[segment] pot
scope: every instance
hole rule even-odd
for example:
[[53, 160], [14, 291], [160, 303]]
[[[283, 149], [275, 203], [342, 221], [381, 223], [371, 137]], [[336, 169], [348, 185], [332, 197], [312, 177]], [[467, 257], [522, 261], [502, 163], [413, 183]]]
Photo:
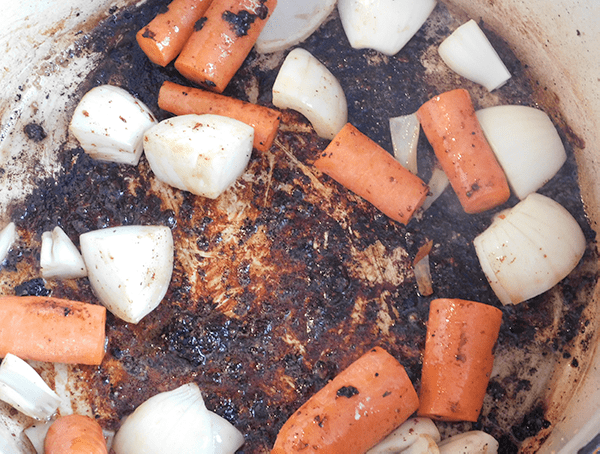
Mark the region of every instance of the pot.
[[[73, 140], [66, 135], [69, 115], [75, 100], [72, 96], [102, 56], [102, 43], [94, 45], [87, 40], [96, 25], [134, 2], [125, 0], [47, 1], [28, 0], [7, 5], [7, 26], [0, 40], [3, 49], [1, 82], [4, 102], [0, 109], [0, 157], [4, 171], [0, 178], [0, 215], [7, 220], [9, 204], [22, 200], [35, 189], [40, 178], [57, 175], [65, 165], [59, 145]], [[456, 14], [484, 21], [486, 28], [502, 37], [525, 67], [529, 78], [538, 82], [536, 97], [573, 144], [579, 171], [579, 183], [591, 226], [596, 230], [600, 219], [600, 181], [596, 178], [600, 165], [595, 156], [596, 144], [600, 143], [600, 89], [596, 72], [600, 58], [595, 51], [600, 34], [597, 24], [600, 13], [600, 5], [572, 0], [557, 1], [550, 4], [541, 0], [468, 1], [448, 0], [445, 4]], [[586, 336], [588, 344], [576, 371], [560, 362], [552, 372], [552, 388], [544, 394], [547, 418], [553, 421], [552, 429], [524, 446], [523, 452], [575, 452], [593, 439], [600, 423], [600, 379], [595, 372], [600, 366], [599, 338], [596, 334]], [[594, 332], [600, 321], [597, 288], [586, 309], [587, 318], [592, 321], [587, 333]], [[43, 119], [44, 140], [35, 141], [24, 131], [23, 125]], [[13, 417], [3, 406], [5, 417], [0, 421], [17, 434], [28, 421]], [[56, 386], [66, 386], [60, 377], [71, 370], [57, 366], [53, 374]], [[12, 291], [8, 282], [1, 282], [1, 291]], [[113, 45], [116, 37], [106, 36], [104, 43]]]

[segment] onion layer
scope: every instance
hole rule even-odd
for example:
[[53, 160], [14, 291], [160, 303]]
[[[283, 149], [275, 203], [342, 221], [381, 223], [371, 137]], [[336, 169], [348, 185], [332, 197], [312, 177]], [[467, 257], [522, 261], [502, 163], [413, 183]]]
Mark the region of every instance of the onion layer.
[[[406, 453], [408, 448], [410, 448], [413, 444], [418, 443], [418, 445], [415, 449], [421, 446], [423, 442], [420, 437], [425, 436], [429, 437], [435, 446], [440, 439], [440, 434], [435, 424], [431, 419], [424, 417], [413, 417], [405, 422], [375, 446], [369, 450], [366, 454], [385, 454]], [[429, 447], [429, 440], [425, 439], [425, 445]]]
[[341, 21], [346, 35], [352, 47], [357, 49], [370, 48], [391, 56], [397, 54], [419, 29], [430, 15], [436, 4], [436, 0], [380, 0], [376, 1], [370, 0], [338, 0], [338, 8]]
[[537, 193], [533, 193], [511, 209], [497, 215], [491, 226], [478, 236], [473, 241], [481, 266], [492, 288], [502, 304], [517, 304], [547, 291], [568, 275], [578, 263], [584, 254], [586, 242], [583, 232], [577, 222], [566, 209], [552, 199]]
[[451, 69], [460, 75], [474, 82], [482, 85], [490, 91], [498, 88], [505, 84], [512, 76], [485, 35], [474, 20], [470, 20], [456, 29], [453, 33], [440, 44], [438, 51], [441, 58]]
[[494, 437], [482, 431], [469, 431], [447, 438], [438, 444], [440, 454], [455, 454], [459, 453], [464, 454], [497, 454], [499, 446], [499, 444]]
[[88, 274], [82, 256], [74, 244], [61, 228], [57, 226], [50, 232], [43, 232], [40, 259], [41, 274], [46, 279], [56, 278], [65, 279], [72, 279], [84, 277]]
[[289, 53], [280, 69], [277, 77], [273, 86], [273, 104], [280, 109], [293, 109], [303, 114], [310, 121], [319, 137], [332, 140], [347, 122], [347, 103], [345, 95], [341, 86], [333, 74], [309, 52], [300, 48], [296, 48]]
[[549, 117], [546, 113], [533, 107], [514, 105], [488, 107], [477, 111], [476, 115], [480, 123], [485, 136], [488, 141], [505, 173], [508, 181], [514, 193], [521, 199], [540, 188], [554, 176], [562, 166], [567, 158], [564, 146], [557, 131]]

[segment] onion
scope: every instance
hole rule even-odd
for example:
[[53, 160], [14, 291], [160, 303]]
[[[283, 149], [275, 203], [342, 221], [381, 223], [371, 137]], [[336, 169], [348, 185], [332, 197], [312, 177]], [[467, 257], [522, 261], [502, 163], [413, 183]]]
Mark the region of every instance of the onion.
[[168, 227], [160, 226], [123, 226], [88, 232], [80, 236], [81, 251], [88, 271], [88, 277], [93, 290], [102, 304], [116, 316], [130, 323], [137, 323], [146, 315], [158, 306], [166, 293], [172, 275], [174, 252], [172, 233]]
[[420, 247], [413, 262], [413, 267], [418, 288], [419, 293], [423, 296], [428, 296], [433, 293], [431, 271], [430, 273], [429, 254], [433, 245], [433, 241], [430, 240]]
[[447, 38], [440, 45], [438, 51], [441, 58], [451, 69], [460, 75], [474, 82], [482, 85], [489, 91], [499, 88], [512, 76], [485, 35], [475, 21], [471, 19], [459, 27]]
[[319, 137], [332, 140], [347, 122], [347, 104], [345, 95], [339, 82], [327, 68], [306, 50], [297, 47], [289, 53], [279, 71], [273, 87], [273, 104], [280, 109], [293, 109], [303, 114], [310, 121]]
[[196, 384], [190, 383], [168, 392], [164, 392], [152, 397], [140, 405], [125, 421], [116, 434], [113, 444], [113, 449], [116, 454], [224, 454], [233, 454], [243, 443], [244, 439], [242, 434], [223, 418], [215, 418], [213, 413], [206, 409], [200, 390]]
[[586, 242], [583, 232], [577, 222], [566, 209], [552, 199], [537, 193], [532, 193], [514, 207], [496, 216], [491, 226], [478, 236], [473, 241], [481, 266], [493, 290], [503, 304], [516, 304], [538, 295], [548, 290], [569, 274], [578, 263], [584, 254]]
[[436, 166], [433, 170], [431, 177], [428, 183], [429, 192], [421, 208], [422, 211], [424, 211], [430, 207], [444, 191], [448, 187], [449, 183], [448, 177], [445, 172], [441, 168]]
[[397, 117], [389, 119], [391, 135], [394, 153], [395, 158], [407, 169], [415, 175], [418, 173], [417, 158], [417, 147], [420, 129], [420, 123], [415, 113]]
[[231, 186], [246, 168], [252, 152], [254, 133], [254, 128], [232, 118], [210, 114], [199, 115], [191, 114], [166, 119], [146, 132], [144, 142], [144, 150], [151, 167], [158, 179], [172, 186], [206, 197], [214, 199]]
[[28, 363], [14, 355], [7, 353], [0, 366], [0, 400], [9, 404], [26, 415], [39, 420], [49, 419], [56, 411], [60, 403], [60, 398], [43, 380], [39, 375]]
[[488, 434], [482, 431], [470, 431], [447, 438], [438, 444], [440, 454], [454, 454], [458, 453], [465, 454], [497, 454], [499, 445], [495, 438]]
[[[435, 424], [431, 419], [423, 417], [413, 417], [405, 422], [375, 446], [368, 451], [367, 454], [386, 454], [405, 453], [407, 449], [416, 442], [419, 441], [419, 437], [426, 436], [432, 440], [434, 445], [440, 438], [440, 434]], [[420, 441], [418, 446], [422, 445], [423, 441]], [[429, 440], [426, 440], [428, 445]]]
[[54, 421], [46, 421], [42, 422], [37, 422], [27, 428], [23, 431], [31, 443], [37, 453], [38, 454], [44, 454], [45, 451], [44, 446], [44, 442], [48, 431], [53, 422]]
[[426, 434], [423, 434], [418, 436], [414, 443], [413, 443], [407, 448], [400, 453], [404, 454], [440, 454], [440, 451], [436, 442], [431, 436]]
[[334, 9], [337, 0], [278, 0], [277, 5], [255, 44], [256, 50], [260, 53], [266, 53], [284, 50], [303, 41], [319, 27]]
[[44, 232], [42, 235], [42, 241], [40, 259], [41, 274], [46, 279], [54, 278], [69, 279], [81, 278], [87, 276], [87, 272], [83, 258], [74, 244], [61, 228], [57, 226], [50, 232]]
[[9, 222], [0, 232], [0, 263], [4, 261], [17, 238], [17, 233], [16, 226], [13, 222]]
[[505, 173], [513, 192], [521, 199], [540, 188], [554, 176], [566, 161], [566, 152], [559, 135], [548, 115], [544, 112], [533, 107], [514, 105], [489, 107], [475, 112], [486, 137]]
[[357, 49], [370, 48], [391, 56], [399, 52], [424, 23], [433, 10], [436, 4], [436, 0], [380, 0], [376, 1], [370, 0], [338, 0], [338, 8], [341, 21], [346, 35], [352, 47]]
[[77, 138], [85, 152], [95, 159], [135, 165], [139, 162], [143, 147], [142, 140], [144, 132], [154, 124], [156, 120], [148, 107], [121, 88], [109, 85], [103, 85], [94, 88], [84, 95], [74, 112], [69, 128], [71, 133]]

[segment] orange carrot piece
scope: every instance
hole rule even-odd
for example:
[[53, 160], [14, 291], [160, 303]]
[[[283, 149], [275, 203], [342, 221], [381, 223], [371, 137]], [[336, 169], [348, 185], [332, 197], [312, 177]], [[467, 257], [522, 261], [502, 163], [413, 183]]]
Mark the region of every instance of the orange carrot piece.
[[215, 93], [200, 89], [186, 87], [166, 80], [159, 91], [158, 104], [160, 108], [176, 115], [195, 114], [216, 114], [236, 119], [253, 127], [255, 132], [254, 137], [254, 148], [260, 151], [266, 151], [270, 149], [277, 133], [280, 122], [281, 115], [279, 111]]
[[209, 6], [212, 0], [173, 0], [168, 6], [166, 12], [160, 13], [147, 25], [136, 34], [136, 39], [140, 47], [152, 62], [164, 67], [174, 59], [179, 54], [192, 33], [195, 26]]
[[46, 454], [107, 454], [107, 450], [106, 441], [103, 435], [102, 429], [98, 422], [88, 416], [78, 415], [66, 415], [58, 418], [55, 422], [51, 424], [44, 442], [44, 449]]
[[277, 4], [277, 0], [221, 0], [213, 2], [207, 10], [202, 24], [197, 26], [185, 45], [181, 53], [175, 62], [176, 69], [187, 79], [214, 91], [221, 93], [242, 64], [254, 45], [260, 33]]
[[271, 454], [288, 454], [303, 452], [335, 454], [364, 453], [411, 416], [418, 406], [418, 398], [415, 390], [402, 365], [382, 348], [376, 347], [363, 355], [313, 396], [290, 417], [280, 430]]
[[25, 296], [1, 296], [0, 301], [0, 357], [4, 357], [7, 353], [11, 353], [23, 359], [52, 362], [95, 365], [99, 365], [104, 355], [106, 310], [103, 306], [49, 297]]
[[416, 113], [425, 134], [431, 144], [438, 159], [466, 213], [478, 213], [495, 207], [507, 201], [510, 195], [510, 190], [504, 173], [485, 137], [475, 114], [470, 94], [464, 89], [456, 89], [442, 94], [433, 98], [421, 106]]
[[469, 421], [476, 422], [481, 411], [494, 360], [493, 351], [498, 336], [502, 318], [502, 311], [492, 306], [476, 302], [458, 299], [436, 299], [431, 302], [428, 323], [421, 381], [419, 415], [445, 421]]
[[313, 164], [320, 170], [353, 192], [367, 200], [389, 217], [403, 224], [407, 224], [415, 211], [423, 204], [428, 192], [428, 187], [421, 179], [410, 172], [397, 161], [385, 150], [348, 122], [321, 154]]

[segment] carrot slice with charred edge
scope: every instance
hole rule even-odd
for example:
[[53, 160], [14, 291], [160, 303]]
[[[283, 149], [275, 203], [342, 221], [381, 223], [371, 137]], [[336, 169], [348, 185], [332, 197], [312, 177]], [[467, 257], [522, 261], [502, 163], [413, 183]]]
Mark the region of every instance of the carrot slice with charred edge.
[[421, 381], [419, 415], [445, 421], [467, 421], [476, 422], [480, 413], [493, 365], [493, 349], [497, 340], [502, 318], [502, 311], [492, 306], [476, 302], [458, 299], [436, 299], [431, 302], [428, 323]]
[[277, 133], [280, 122], [281, 115], [279, 111], [215, 93], [200, 89], [187, 87], [167, 81], [165, 81], [159, 90], [158, 104], [160, 108], [176, 115], [193, 114], [216, 114], [236, 119], [253, 127], [255, 132], [253, 147], [260, 151], [266, 151], [270, 149]]
[[212, 3], [206, 12], [205, 16], [199, 21], [175, 63], [176, 69], [186, 78], [213, 91], [221, 93], [242, 64], [254, 45], [267, 21], [277, 4], [277, 0], [219, 0]]
[[385, 150], [348, 122], [320, 155], [314, 164], [317, 168], [353, 192], [367, 200], [389, 217], [403, 224], [407, 224], [415, 211], [423, 204], [428, 192], [428, 187], [421, 179], [410, 172], [397, 161]]
[[164, 67], [174, 59], [179, 54], [192, 33], [197, 22], [208, 8], [212, 0], [173, 0], [167, 7], [167, 11], [160, 13], [147, 25], [136, 34], [136, 39], [140, 47], [152, 62]]
[[417, 116], [425, 133], [464, 210], [468, 213], [478, 213], [495, 207], [507, 201], [510, 195], [510, 190], [504, 173], [485, 137], [475, 114], [470, 94], [465, 89], [456, 89], [432, 98], [418, 109]]
[[323, 453], [331, 454], [364, 453], [408, 418], [418, 408], [418, 398], [415, 390], [402, 365], [381, 347], [375, 347], [357, 360], [314, 395], [289, 418], [280, 430], [271, 454], [288, 454], [300, 452]]
[[44, 449], [46, 454], [107, 454], [107, 448], [101, 426], [93, 419], [87, 416], [79, 415], [66, 415], [58, 418], [50, 427], [44, 442]]
[[7, 353], [11, 353], [23, 359], [52, 362], [94, 365], [99, 365], [104, 355], [106, 310], [103, 306], [49, 297], [29, 296], [2, 296], [0, 300], [0, 357], [4, 357]]

